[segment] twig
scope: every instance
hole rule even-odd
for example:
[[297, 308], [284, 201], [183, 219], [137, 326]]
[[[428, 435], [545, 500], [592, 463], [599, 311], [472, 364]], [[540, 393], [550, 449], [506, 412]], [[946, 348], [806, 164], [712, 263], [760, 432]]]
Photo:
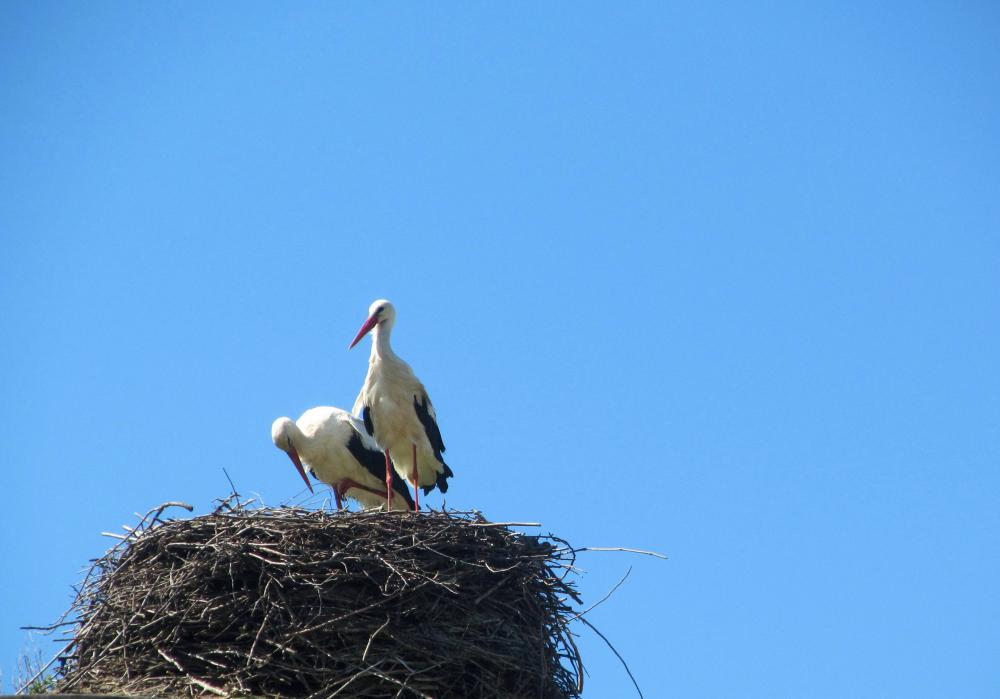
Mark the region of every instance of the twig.
[[155, 508], [148, 513], [147, 512], [146, 518], [151, 513], [155, 511], [155, 514], [150, 523], [155, 523], [164, 510], [169, 507], [179, 507], [185, 509], [189, 512], [192, 512], [194, 508], [192, 505], [182, 502], [176, 501], [168, 501]]
[[225, 467], [222, 468], [226, 478], [230, 485], [232, 490], [232, 494], [237, 497], [239, 497], [239, 493], [238, 493], [236, 488]]
[[62, 627], [75, 625], [75, 622], [71, 621], [62, 621], [46, 626], [24, 626], [20, 627], [21, 630], [25, 630], [49, 632]]
[[575, 616], [564, 622], [564, 626], [584, 616], [598, 606], [611, 597], [616, 590], [622, 585], [631, 573], [632, 567], [630, 566], [624, 575], [609, 591], [603, 598]]
[[226, 691], [192, 675], [188, 674], [187, 676], [190, 681], [204, 688], [205, 689], [223, 697], [228, 697], [229, 695]]
[[175, 659], [158, 647], [157, 652], [172, 664], [192, 682], [197, 685], [220, 696], [227, 697], [230, 695], [224, 690], [194, 676], [188, 671]]
[[590, 622], [586, 618], [580, 617], [579, 620], [593, 630], [609, 647], [620, 661], [625, 669], [641, 699], [644, 699], [643, 695], [635, 678], [632, 674], [629, 667], [624, 659], [615, 648], [603, 633], [602, 633]]
[[589, 551], [597, 552], [602, 551], [617, 551], [634, 553], [651, 556], [665, 560], [668, 560], [667, 556], [656, 552], [649, 551], [631, 548], [619, 547], [582, 547], [571, 549], [575, 553]]
[[371, 644], [374, 639], [390, 622], [390, 618], [387, 616], [385, 621], [376, 631], [371, 634], [365, 647], [365, 649], [360, 660], [365, 661], [371, 646]]
[[157, 648], [157, 653], [177, 668], [181, 672], [186, 674], [187, 671], [185, 669], [178, 661], [161, 649]]

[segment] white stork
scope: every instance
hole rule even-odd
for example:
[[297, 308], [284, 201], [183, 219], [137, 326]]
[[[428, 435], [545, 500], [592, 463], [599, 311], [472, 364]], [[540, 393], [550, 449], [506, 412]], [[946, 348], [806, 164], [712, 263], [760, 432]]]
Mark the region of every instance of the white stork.
[[[392, 488], [393, 463], [400, 476], [413, 484], [415, 501], [419, 507], [419, 486], [428, 494], [436, 485], [444, 494], [448, 487], [447, 479], [454, 474], [442, 457], [445, 447], [436, 420], [435, 412], [425, 389], [408, 364], [395, 354], [390, 345], [390, 335], [395, 319], [395, 309], [389, 301], [377, 300], [370, 305], [368, 318], [349, 347], [353, 348], [369, 331], [373, 331], [372, 347], [366, 379], [352, 411], [362, 417], [365, 429], [385, 452], [386, 486]], [[404, 467], [403, 457], [408, 451], [411, 457], [409, 473]]]
[[[287, 417], [277, 418], [272, 425], [272, 440], [277, 447], [287, 453], [308, 487], [313, 490], [305, 472], [306, 468], [319, 480], [330, 485], [334, 493], [338, 510], [342, 508], [342, 498], [346, 496], [357, 500], [366, 508], [381, 506], [387, 499], [386, 485], [382, 475], [384, 455], [375, 442], [365, 431], [362, 421], [344, 410], [332, 407], [315, 407], [308, 410], [295, 422]], [[393, 490], [393, 501], [399, 508], [412, 509], [415, 505], [405, 485], [399, 483]]]

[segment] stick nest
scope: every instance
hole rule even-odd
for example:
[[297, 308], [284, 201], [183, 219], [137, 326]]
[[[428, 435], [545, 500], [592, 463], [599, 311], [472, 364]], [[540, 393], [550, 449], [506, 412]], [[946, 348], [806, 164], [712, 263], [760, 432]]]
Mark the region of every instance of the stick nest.
[[322, 512], [293, 508], [251, 508], [232, 497], [211, 514], [191, 519], [160, 521], [162, 507], [92, 566], [70, 611], [77, 627], [63, 662], [59, 691], [184, 696], [263, 695], [281, 697], [574, 697], [581, 692], [582, 663], [566, 624], [571, 613], [570, 600], [580, 601], [566, 575], [572, 565], [573, 550], [559, 539], [526, 535], [484, 520], [478, 513]]

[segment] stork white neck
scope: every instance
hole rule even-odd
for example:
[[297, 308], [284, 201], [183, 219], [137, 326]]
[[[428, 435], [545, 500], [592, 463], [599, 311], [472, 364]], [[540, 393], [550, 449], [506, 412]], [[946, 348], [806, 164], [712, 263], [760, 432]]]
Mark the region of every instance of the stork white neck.
[[394, 358], [395, 356], [390, 344], [390, 337], [392, 326], [391, 322], [384, 321], [377, 324], [373, 330], [372, 346], [370, 359], [373, 361], [377, 358]]

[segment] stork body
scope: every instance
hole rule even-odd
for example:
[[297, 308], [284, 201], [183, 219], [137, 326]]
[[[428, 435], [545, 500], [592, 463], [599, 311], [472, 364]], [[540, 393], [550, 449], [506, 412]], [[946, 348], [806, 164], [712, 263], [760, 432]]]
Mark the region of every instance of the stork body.
[[394, 353], [390, 344], [390, 335], [395, 319], [395, 309], [388, 301], [378, 300], [371, 305], [368, 318], [351, 345], [355, 345], [370, 331], [373, 335], [369, 366], [364, 384], [353, 408], [354, 414], [361, 417], [366, 431], [386, 453], [386, 484], [393, 482], [391, 464], [399, 475], [414, 486], [415, 502], [419, 503], [419, 487], [427, 494], [436, 486], [444, 493], [448, 488], [447, 479], [453, 475], [452, 470], [443, 460], [444, 445], [436, 420], [436, 414], [425, 389], [408, 364]]
[[[286, 417], [279, 418], [272, 424], [272, 438], [276, 446], [288, 454], [311, 490], [313, 490], [304, 471], [309, 471], [314, 477], [330, 486], [334, 493], [338, 509], [342, 508], [342, 497], [352, 497], [366, 508], [378, 507], [387, 501], [387, 490], [383, 474], [384, 454], [370, 435], [366, 432], [362, 421], [344, 410], [332, 407], [316, 407], [308, 410], [295, 422]], [[392, 490], [391, 506], [395, 509], [411, 509], [415, 506], [404, 484], [397, 484]]]

